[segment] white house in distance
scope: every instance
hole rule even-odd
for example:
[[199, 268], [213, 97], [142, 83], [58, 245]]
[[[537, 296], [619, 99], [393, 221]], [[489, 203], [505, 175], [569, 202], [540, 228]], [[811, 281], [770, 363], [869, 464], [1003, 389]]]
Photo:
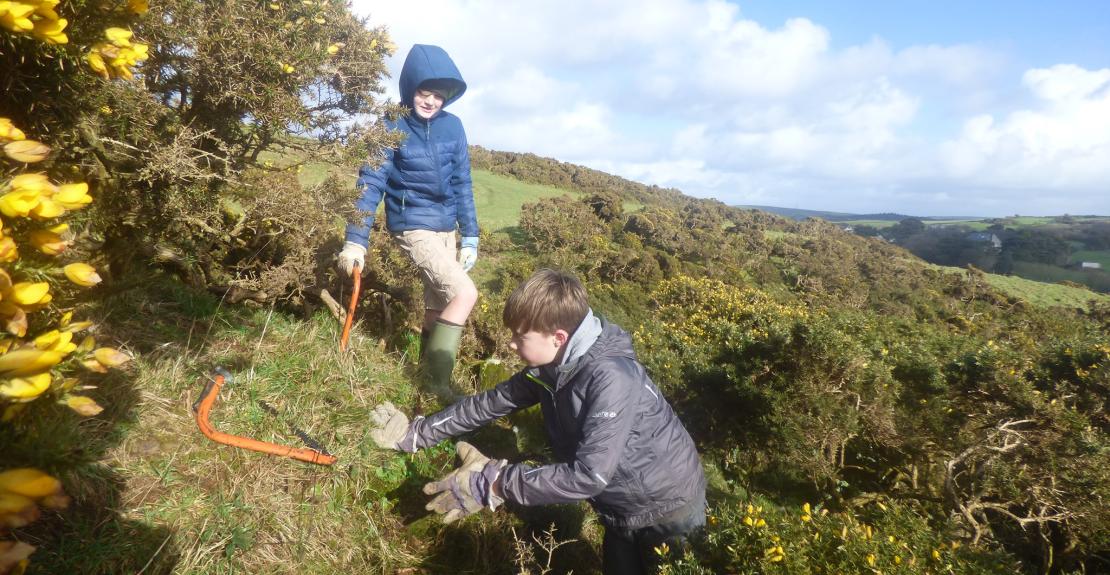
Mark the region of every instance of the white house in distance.
[[1080, 269], [1096, 269], [1094, 270], [1102, 269], [1101, 263], [1097, 262], [1091, 262], [1085, 261], [1080, 263]]
[[996, 234], [988, 232], [972, 232], [967, 235], [967, 239], [974, 242], [982, 242], [986, 243], [989, 242], [993, 248], [998, 249], [1002, 248], [1002, 243]]

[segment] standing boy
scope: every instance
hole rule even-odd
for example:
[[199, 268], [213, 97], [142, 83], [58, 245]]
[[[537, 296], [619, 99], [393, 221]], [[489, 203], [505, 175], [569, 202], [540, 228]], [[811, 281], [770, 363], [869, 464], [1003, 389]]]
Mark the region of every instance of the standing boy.
[[444, 515], [446, 523], [487, 508], [493, 510], [506, 500], [527, 506], [589, 501], [604, 524], [603, 567], [605, 573], [649, 573], [655, 570], [659, 558], [653, 549], [663, 544], [680, 551], [684, 539], [705, 524], [705, 478], [694, 443], [672, 409], [635, 357], [630, 336], [623, 329], [591, 313], [584, 287], [570, 274], [545, 269], [537, 272], [510, 294], [502, 319], [513, 334], [510, 346], [528, 367], [491, 390], [462, 399], [441, 412], [410, 421], [389, 403], [378, 406], [371, 415], [373, 440], [382, 447], [411, 452], [467, 432], [513, 412], [540, 403], [546, 431], [558, 463], [537, 467], [489, 459], [465, 442], [457, 444], [463, 465], [442, 480], [424, 486], [425, 493], [438, 494], [427, 507]]
[[[375, 169], [363, 164], [357, 183], [363, 193], [355, 206], [368, 215], [362, 222], [347, 225], [344, 246], [338, 256], [338, 267], [349, 276], [356, 264], [365, 271], [365, 255], [376, 210], [384, 196], [387, 228], [393, 239], [419, 269], [424, 287], [424, 317], [421, 336], [422, 368], [427, 388], [446, 402], [457, 397], [450, 385], [463, 327], [477, 299], [477, 290], [467, 273], [478, 259], [478, 230], [466, 136], [459, 118], [443, 110], [465, 93], [466, 85], [450, 56], [441, 47], [416, 44], [407, 55], [399, 80], [402, 103], [413, 106], [410, 114], [388, 123], [390, 128], [404, 133], [405, 139], [399, 147], [386, 152], [383, 163]], [[461, 249], [456, 260], [456, 228], [461, 235]]]

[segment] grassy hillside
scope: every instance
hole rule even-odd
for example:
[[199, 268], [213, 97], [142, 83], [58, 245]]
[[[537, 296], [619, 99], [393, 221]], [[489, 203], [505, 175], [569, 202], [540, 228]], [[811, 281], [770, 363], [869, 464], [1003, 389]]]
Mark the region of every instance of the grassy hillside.
[[[1094, 302], [1110, 303], [1110, 295], [1094, 292], [1081, 286], [1045, 282], [1028, 279], [1014, 275], [984, 274], [990, 285], [1008, 296], [1037, 307], [1046, 308], [1060, 307], [1072, 309], [1086, 309]], [[967, 272], [962, 268], [934, 266], [953, 274], [961, 275]], [[1055, 281], [1060, 281], [1067, 278], [1060, 278]]]
[[531, 184], [509, 177], [492, 173], [486, 170], [476, 169], [472, 172], [476, 208], [480, 218], [480, 224], [483, 228], [492, 232], [504, 231], [519, 224], [521, 208], [524, 204], [544, 198], [560, 196], [566, 194], [577, 197], [582, 194], [546, 185]]
[[[1110, 495], [1105, 389], [1110, 383], [1109, 299], [1081, 289], [927, 265], [894, 245], [849, 234], [825, 222], [797, 222], [760, 212], [737, 209], [531, 156], [487, 152], [477, 155], [474, 176], [482, 225], [490, 234], [474, 273], [482, 294], [466, 333], [458, 375], [461, 388], [474, 392], [516, 367], [499, 314], [508, 291], [536, 267], [555, 266], [575, 271], [586, 282], [594, 309], [631, 331], [637, 352], [698, 443], [710, 480], [710, 532], [687, 560], [673, 562], [670, 573], [866, 573], [1034, 573], [1047, 557], [1068, 569], [1096, 569], [1110, 536], [1110, 517], [1100, 502]], [[601, 527], [586, 504], [539, 508], [513, 506], [444, 528], [425, 509], [421, 486], [454, 467], [452, 442], [410, 456], [374, 449], [367, 437], [367, 412], [386, 399], [410, 413], [432, 414], [438, 406], [413, 385], [411, 326], [420, 292], [414, 273], [384, 239], [377, 235], [349, 353], [337, 351], [338, 323], [325, 312], [229, 305], [218, 295], [194, 292], [162, 274], [143, 276], [98, 297], [86, 313], [137, 357], [127, 373], [106, 378], [90, 393], [107, 410], [85, 421], [44, 402], [32, 404], [31, 425], [15, 429], [1, 456], [52, 471], [61, 478], [76, 504], [18, 533], [40, 548], [28, 573], [445, 573], [598, 572]], [[340, 459], [336, 466], [321, 467], [215, 444], [199, 434], [190, 409], [215, 364], [235, 373], [211, 417], [218, 430], [298, 446], [291, 425], [307, 431]], [[515, 460], [546, 461], [534, 413], [496, 423], [467, 437], [489, 455]], [[1051, 538], [1023, 528], [1012, 516], [1040, 523]], [[333, 294], [345, 301], [349, 287], [332, 283]], [[974, 506], [1002, 504], [1009, 515]]]

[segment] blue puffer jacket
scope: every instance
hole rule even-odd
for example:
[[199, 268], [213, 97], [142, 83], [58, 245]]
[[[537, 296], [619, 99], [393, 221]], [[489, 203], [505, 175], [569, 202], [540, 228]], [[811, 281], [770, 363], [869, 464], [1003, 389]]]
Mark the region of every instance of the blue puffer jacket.
[[[442, 109], [428, 121], [419, 117], [414, 111], [402, 118], [388, 123], [390, 129], [401, 131], [406, 137], [399, 147], [386, 152], [383, 163], [375, 169], [366, 164], [361, 167], [357, 185], [363, 194], [356, 204], [358, 209], [369, 214], [361, 224], [349, 224], [346, 229], [346, 241], [367, 245], [376, 210], [384, 195], [387, 228], [393, 233], [418, 229], [437, 231], [459, 231], [465, 244], [477, 245], [478, 227], [473, 195], [467, 141], [460, 119]], [[441, 47], [416, 44], [409, 52], [400, 75], [401, 102], [411, 107], [418, 86], [425, 81], [434, 80], [453, 87], [444, 107], [456, 101], [466, 90], [466, 85], [450, 56]]]

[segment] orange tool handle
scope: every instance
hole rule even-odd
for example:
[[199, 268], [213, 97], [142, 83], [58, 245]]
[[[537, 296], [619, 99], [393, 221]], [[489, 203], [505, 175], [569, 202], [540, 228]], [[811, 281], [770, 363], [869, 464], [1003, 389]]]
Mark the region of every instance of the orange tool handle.
[[353, 281], [353, 289], [340, 341], [340, 351], [346, 351], [359, 293], [361, 280], [360, 266], [355, 262], [352, 269]]
[[202, 433], [213, 441], [223, 444], [274, 455], [289, 457], [303, 461], [323, 465], [332, 465], [338, 460], [335, 456], [315, 450], [285, 446], [221, 432], [215, 429], [209, 421], [209, 414], [214, 405], [225, 379], [226, 372], [220, 373], [224, 370], [218, 370], [213, 380], [209, 382], [198, 401], [196, 409], [196, 421]]

